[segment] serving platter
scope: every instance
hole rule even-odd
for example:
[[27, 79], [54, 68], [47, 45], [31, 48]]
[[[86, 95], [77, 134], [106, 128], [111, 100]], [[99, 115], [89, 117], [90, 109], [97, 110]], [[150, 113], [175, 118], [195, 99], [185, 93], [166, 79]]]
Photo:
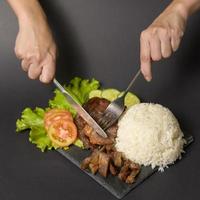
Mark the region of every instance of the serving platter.
[[[144, 181], [146, 179], [159, 170], [156, 168], [152, 169], [151, 167], [146, 167], [142, 166], [140, 174], [136, 177], [136, 182], [130, 185], [127, 184], [123, 182], [116, 177], [109, 174], [110, 175], [106, 178], [102, 177], [98, 173], [94, 175], [88, 171], [86, 170], [82, 170], [102, 186], [106, 189], [117, 198], [120, 199], [124, 197], [129, 192]], [[71, 149], [66, 150], [58, 149], [57, 151], [70, 161], [75, 165], [80, 168], [80, 164], [84, 158], [88, 156], [91, 152], [88, 150], [84, 150], [79, 148], [75, 146], [73, 146], [69, 148]], [[185, 148], [191, 144], [194, 140], [193, 136], [185, 134], [186, 144], [185, 143]], [[184, 159], [184, 154], [183, 157]]]

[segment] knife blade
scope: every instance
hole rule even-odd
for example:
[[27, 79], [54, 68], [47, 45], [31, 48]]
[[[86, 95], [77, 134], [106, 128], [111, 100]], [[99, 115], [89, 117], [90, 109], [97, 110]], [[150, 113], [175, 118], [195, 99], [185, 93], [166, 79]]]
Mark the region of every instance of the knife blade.
[[88, 113], [73, 97], [68, 93], [70, 92], [67, 92], [63, 86], [54, 78], [53, 83], [54, 81], [55, 86], [62, 92], [68, 101], [81, 117], [87, 122], [89, 126], [93, 128], [97, 133], [99, 135], [105, 138], [107, 138], [108, 137], [104, 130], [99, 126], [96, 122]]

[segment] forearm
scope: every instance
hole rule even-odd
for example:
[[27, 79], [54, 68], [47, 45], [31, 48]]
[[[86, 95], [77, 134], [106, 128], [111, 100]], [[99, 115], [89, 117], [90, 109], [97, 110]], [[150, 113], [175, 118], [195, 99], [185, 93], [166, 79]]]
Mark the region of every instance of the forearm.
[[42, 21], [46, 21], [46, 17], [38, 1], [39, 0], [7, 0], [7, 1], [10, 5], [17, 17], [19, 21], [19, 25], [22, 22], [36, 19]]
[[183, 17], [187, 18], [188, 17], [195, 12], [199, 10], [200, 10], [200, 0], [173, 0], [171, 4], [170, 3], [169, 8], [172, 8], [173, 7], [177, 9], [181, 13]]

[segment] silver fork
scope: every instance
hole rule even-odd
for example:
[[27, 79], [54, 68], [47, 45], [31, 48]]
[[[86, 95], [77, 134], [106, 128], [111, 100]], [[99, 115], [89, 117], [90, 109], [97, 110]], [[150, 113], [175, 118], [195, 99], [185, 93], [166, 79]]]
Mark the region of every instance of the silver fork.
[[122, 95], [115, 100], [110, 103], [102, 115], [102, 117], [98, 120], [98, 124], [102, 127], [103, 130], [105, 130], [115, 123], [119, 118], [122, 114], [125, 108], [124, 101], [124, 99], [126, 95], [137, 78], [140, 74], [141, 73], [140, 68], [138, 71], [131, 81], [126, 89], [123, 93], [123, 95]]

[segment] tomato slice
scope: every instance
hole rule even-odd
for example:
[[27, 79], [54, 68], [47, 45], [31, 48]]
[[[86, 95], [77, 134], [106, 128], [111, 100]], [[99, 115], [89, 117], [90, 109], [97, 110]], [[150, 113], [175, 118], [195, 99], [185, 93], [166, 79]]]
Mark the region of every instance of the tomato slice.
[[56, 114], [57, 113], [66, 113], [64, 114], [68, 115], [72, 117], [70, 112], [64, 109], [52, 109], [48, 111], [45, 113], [45, 118], [47, 121], [50, 116], [51, 118], [51, 116]]
[[76, 140], [77, 136], [77, 130], [76, 125], [72, 122], [74, 121], [67, 120], [67, 121], [62, 119], [58, 121], [54, 121], [49, 128], [47, 132], [48, 135], [53, 144], [59, 147], [64, 147], [68, 146], [74, 142]]
[[62, 119], [67, 120], [73, 121], [73, 117], [72, 117], [71, 113], [65, 110], [57, 109], [53, 109], [49, 111], [45, 114], [44, 120], [45, 128], [47, 131], [48, 129], [53, 122], [54, 124], [54, 121], [58, 121]]

